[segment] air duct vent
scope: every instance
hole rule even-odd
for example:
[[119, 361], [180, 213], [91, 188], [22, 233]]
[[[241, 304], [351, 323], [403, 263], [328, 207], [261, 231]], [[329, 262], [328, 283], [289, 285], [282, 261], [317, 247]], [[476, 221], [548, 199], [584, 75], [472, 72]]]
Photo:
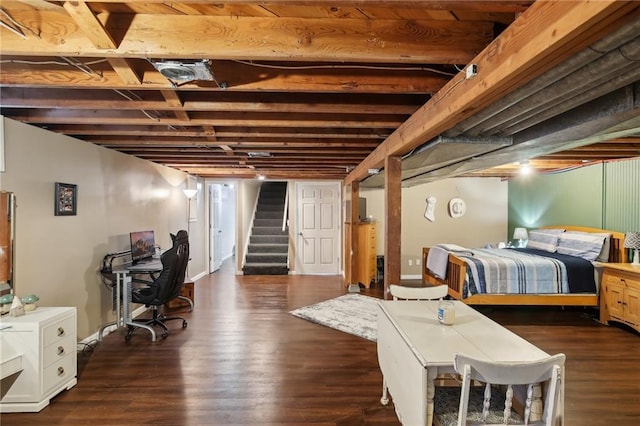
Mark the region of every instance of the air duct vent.
[[199, 80], [210, 81], [215, 81], [215, 77], [210, 67], [210, 60], [201, 60], [203, 61], [191, 62], [169, 61], [151, 61], [154, 67], [166, 78], [174, 82], [183, 83]]

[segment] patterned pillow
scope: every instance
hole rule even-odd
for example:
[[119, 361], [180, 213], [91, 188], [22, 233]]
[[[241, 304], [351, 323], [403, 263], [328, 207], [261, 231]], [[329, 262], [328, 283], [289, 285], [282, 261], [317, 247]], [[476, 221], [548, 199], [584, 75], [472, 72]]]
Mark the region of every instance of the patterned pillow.
[[527, 248], [530, 248], [548, 251], [549, 252], [555, 252], [558, 245], [559, 235], [565, 231], [562, 229], [537, 229], [529, 232], [529, 236], [527, 244]]
[[602, 234], [596, 234], [574, 231], [568, 231], [560, 235], [557, 250], [558, 253], [571, 255], [583, 258], [590, 261], [596, 260], [602, 250], [605, 240], [605, 236]]

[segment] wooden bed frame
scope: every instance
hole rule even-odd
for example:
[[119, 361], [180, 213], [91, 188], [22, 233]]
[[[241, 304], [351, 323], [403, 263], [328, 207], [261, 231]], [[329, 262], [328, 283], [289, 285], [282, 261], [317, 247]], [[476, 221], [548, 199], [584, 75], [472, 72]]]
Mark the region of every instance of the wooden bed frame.
[[[426, 267], [429, 248], [425, 247], [422, 254], [422, 285], [445, 285], [449, 287], [448, 294], [454, 298], [473, 305], [539, 305], [562, 306], [598, 306], [598, 294], [542, 294], [538, 295], [530, 294], [523, 295], [519, 294], [476, 294], [463, 299], [462, 294], [463, 285], [466, 277], [466, 263], [453, 254], [449, 254], [446, 279], [442, 280], [433, 275]], [[560, 228], [570, 231], [577, 231], [595, 233], [611, 233], [609, 262], [616, 263], [627, 263], [628, 259], [624, 246], [624, 233], [593, 228], [574, 226], [548, 226], [540, 228]]]

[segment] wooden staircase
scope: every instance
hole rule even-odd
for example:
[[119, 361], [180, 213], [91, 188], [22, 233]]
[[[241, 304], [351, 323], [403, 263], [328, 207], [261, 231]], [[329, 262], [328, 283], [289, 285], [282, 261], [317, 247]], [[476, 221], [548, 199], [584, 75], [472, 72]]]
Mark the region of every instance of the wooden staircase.
[[283, 216], [285, 207], [287, 182], [264, 182], [261, 187], [251, 235], [243, 269], [244, 275], [288, 275], [289, 270], [288, 265], [289, 237], [288, 227], [282, 228]]

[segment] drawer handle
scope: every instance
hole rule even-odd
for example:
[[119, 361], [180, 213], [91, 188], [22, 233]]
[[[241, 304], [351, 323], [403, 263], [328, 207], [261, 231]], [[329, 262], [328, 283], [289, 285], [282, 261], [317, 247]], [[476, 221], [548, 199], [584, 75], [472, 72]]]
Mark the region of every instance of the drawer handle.
[[63, 376], [65, 371], [63, 367], [58, 367], [58, 376]]
[[63, 336], [65, 333], [65, 331], [63, 327], [58, 327], [57, 334], [59, 336]]
[[60, 355], [64, 354], [65, 350], [63, 346], [58, 346], [58, 350], [57, 351], [58, 355]]

